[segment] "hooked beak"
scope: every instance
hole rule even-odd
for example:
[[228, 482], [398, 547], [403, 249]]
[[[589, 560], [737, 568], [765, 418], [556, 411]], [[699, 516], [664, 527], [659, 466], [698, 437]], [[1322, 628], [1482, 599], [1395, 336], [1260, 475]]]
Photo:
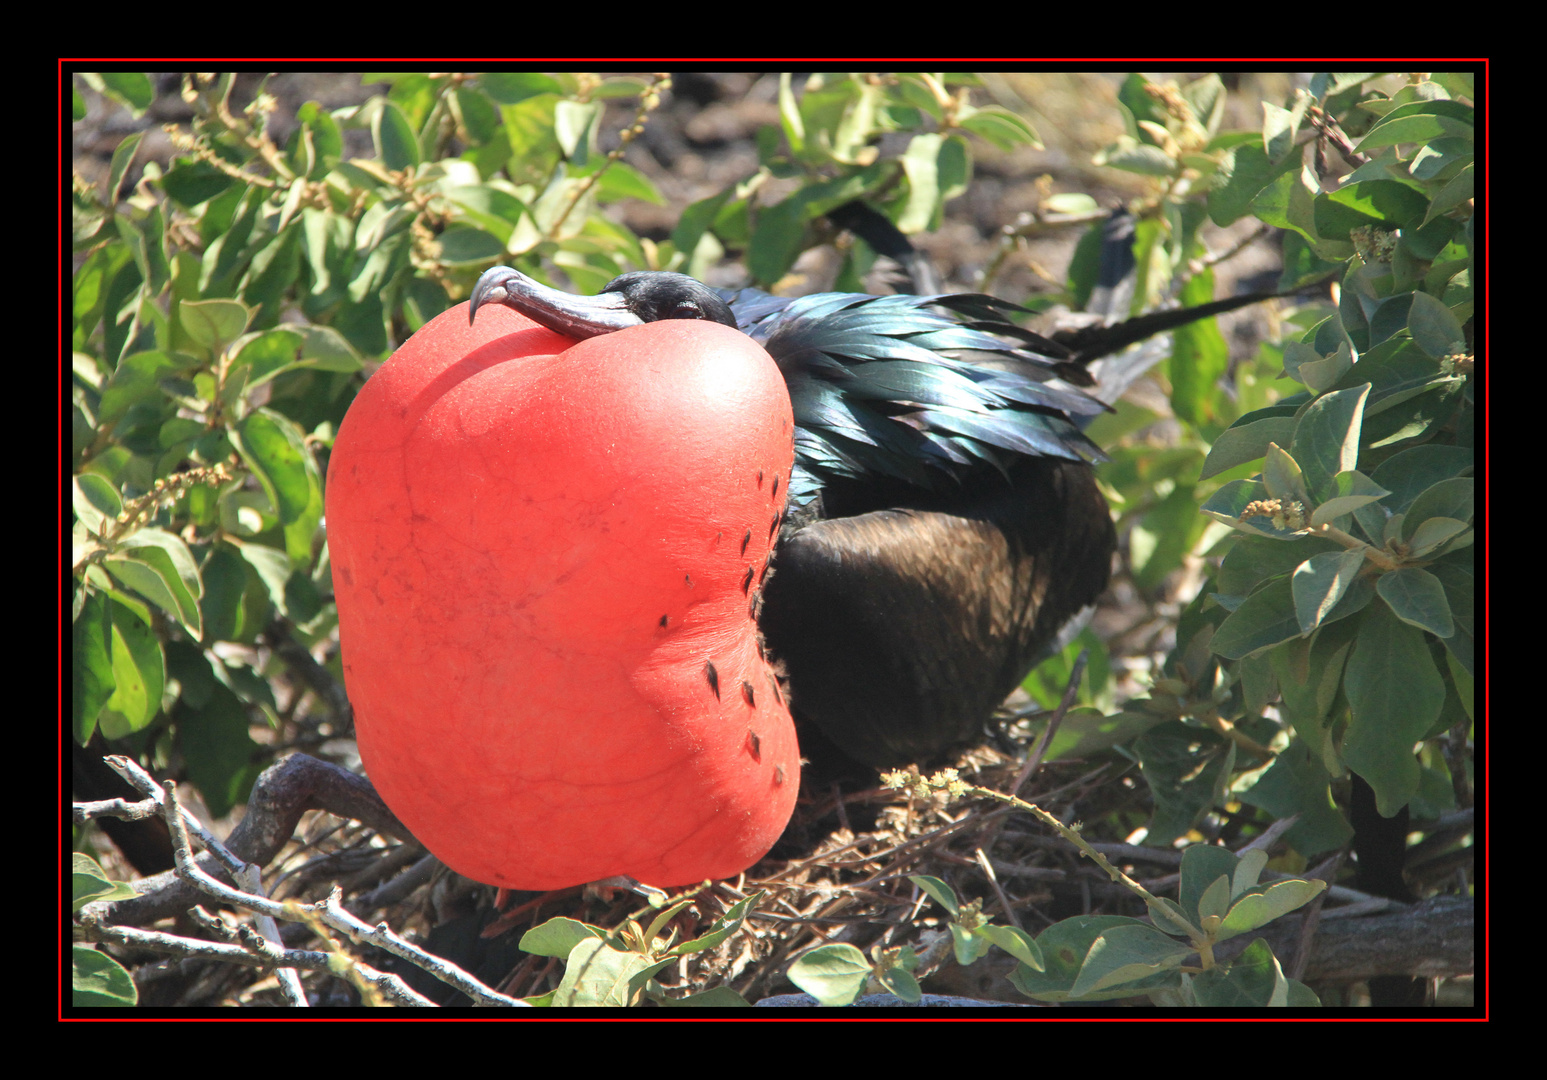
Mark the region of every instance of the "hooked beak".
[[473, 321], [480, 306], [486, 303], [496, 303], [513, 309], [555, 332], [580, 340], [639, 325], [644, 321], [628, 309], [626, 297], [619, 293], [604, 293], [591, 297], [575, 296], [543, 285], [512, 268], [495, 266], [481, 276], [472, 293], [469, 305], [469, 320]]

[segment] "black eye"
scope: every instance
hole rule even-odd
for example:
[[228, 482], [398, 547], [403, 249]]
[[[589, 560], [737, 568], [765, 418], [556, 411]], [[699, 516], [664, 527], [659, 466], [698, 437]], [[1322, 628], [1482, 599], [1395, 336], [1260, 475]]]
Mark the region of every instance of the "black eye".
[[696, 303], [689, 301], [678, 301], [665, 317], [669, 319], [702, 319], [706, 317], [701, 307]]

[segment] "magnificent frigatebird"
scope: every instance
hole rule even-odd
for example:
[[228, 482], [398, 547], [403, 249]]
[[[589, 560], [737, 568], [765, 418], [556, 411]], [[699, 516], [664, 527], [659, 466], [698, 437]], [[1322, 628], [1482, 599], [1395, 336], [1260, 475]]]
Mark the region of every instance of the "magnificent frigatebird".
[[1116, 539], [1107, 504], [1097, 489], [1090, 465], [1104, 457], [1078, 426], [1107, 407], [1058, 374], [1070, 351], [1007, 320], [1013, 306], [986, 295], [878, 296], [830, 293], [788, 300], [751, 289], [719, 291], [678, 273], [637, 272], [621, 275], [594, 297], [577, 297], [549, 288], [506, 266], [484, 273], [470, 298], [470, 319], [486, 304], [506, 305], [557, 332], [577, 340], [662, 320], [706, 320], [741, 329], [773, 356], [789, 388], [796, 427], [788, 509], [757, 617], [770, 653], [787, 671], [793, 712], [857, 761], [877, 767], [929, 759], [980, 736], [992, 712], [1035, 664], [1077, 632], [1106, 586]]
[[1102, 454], [1079, 427], [1107, 407], [1074, 384], [1086, 376], [1069, 350], [1008, 321], [1012, 306], [988, 296], [823, 294], [791, 300], [752, 290], [724, 292], [678, 274], [625, 273], [595, 298], [570, 297], [504, 267], [482, 276], [467, 307], [441, 312], [404, 344], [359, 393], [334, 439], [325, 508], [345, 670], [363, 762], [382, 796], [420, 840], [461, 874], [504, 887], [549, 889], [625, 875], [662, 887], [736, 874], [767, 852], [789, 820], [804, 758], [825, 757], [811, 731], [870, 767], [929, 759], [979, 736], [993, 709], [1036, 661], [1069, 637], [1106, 585], [1116, 539], [1090, 469]]

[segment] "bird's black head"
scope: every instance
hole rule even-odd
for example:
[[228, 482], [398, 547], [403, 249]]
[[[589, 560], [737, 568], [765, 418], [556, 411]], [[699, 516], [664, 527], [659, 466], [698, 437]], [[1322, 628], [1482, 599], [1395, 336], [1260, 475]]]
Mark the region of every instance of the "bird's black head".
[[618, 276], [594, 297], [575, 296], [543, 285], [516, 270], [500, 266], [483, 273], [470, 298], [470, 323], [481, 305], [492, 302], [513, 308], [540, 324], [569, 337], [584, 339], [645, 323], [673, 319], [701, 319], [737, 327], [729, 306], [713, 290], [689, 276], [669, 272], [637, 271]]
[[738, 324], [728, 304], [712, 289], [695, 279], [678, 273], [651, 271], [634, 271], [619, 276], [603, 288], [603, 294], [615, 293], [623, 296], [629, 310], [645, 322], [673, 319], [699, 319], [716, 322], [735, 328]]

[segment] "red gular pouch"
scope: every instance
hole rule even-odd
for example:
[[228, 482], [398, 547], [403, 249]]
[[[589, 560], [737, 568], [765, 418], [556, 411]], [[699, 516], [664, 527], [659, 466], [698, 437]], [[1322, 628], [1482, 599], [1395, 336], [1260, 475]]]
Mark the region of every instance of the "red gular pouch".
[[366, 772], [393, 811], [449, 868], [476, 880], [508, 888], [550, 890], [624, 874], [662, 888], [736, 875], [767, 853], [791, 815], [799, 783], [799, 756], [790, 714], [760, 647], [754, 612], [762, 572], [778, 533], [793, 457], [793, 418], [784, 381], [769, 354], [744, 334], [714, 322], [678, 320], [649, 323], [575, 343], [502, 306], [486, 305], [472, 327], [463, 303], [438, 316], [405, 343], [362, 389], [339, 430], [327, 475], [327, 526], [347, 686]]

